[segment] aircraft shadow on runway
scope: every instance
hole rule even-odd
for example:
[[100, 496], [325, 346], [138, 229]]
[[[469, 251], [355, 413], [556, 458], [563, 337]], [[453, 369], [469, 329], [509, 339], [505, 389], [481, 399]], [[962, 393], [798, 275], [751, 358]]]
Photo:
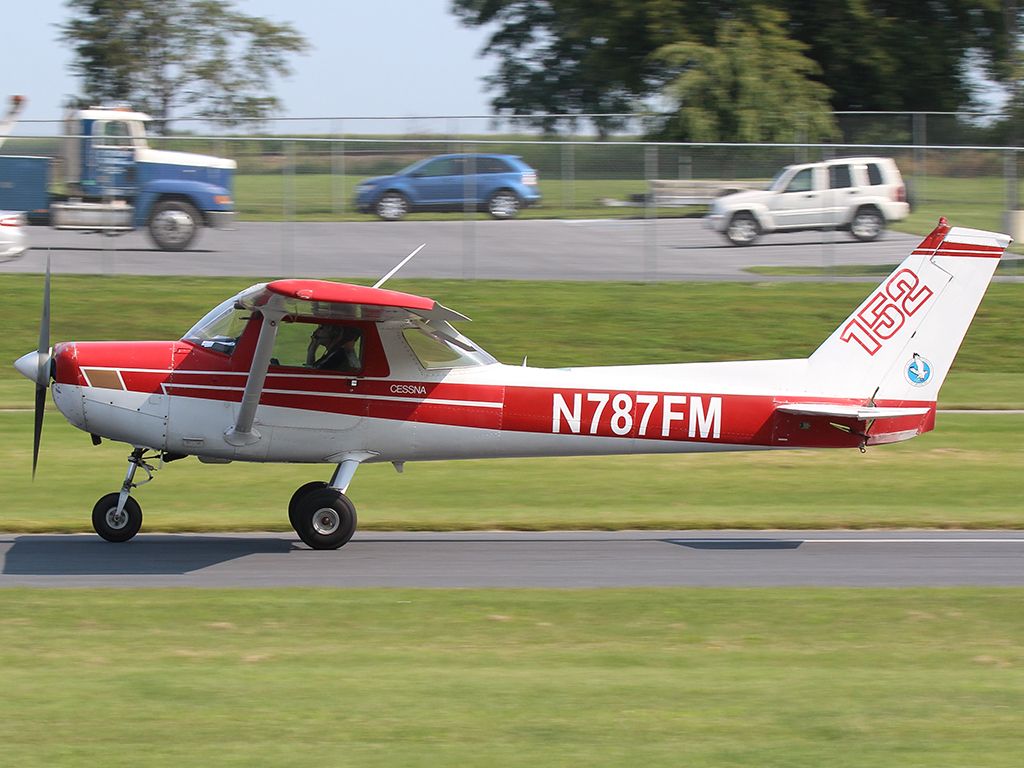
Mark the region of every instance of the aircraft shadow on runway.
[[96, 537], [31, 535], [18, 537], [3, 558], [2, 574], [7, 575], [181, 575], [254, 554], [283, 554], [299, 548], [298, 543], [287, 539], [202, 537], [176, 537], [172, 535], [150, 535], [122, 544], [111, 544]]
[[789, 550], [799, 548], [805, 541], [797, 539], [773, 539], [755, 538], [745, 539], [729, 538], [711, 539], [707, 538], [693, 539], [671, 538], [661, 540], [667, 543], [695, 549], [710, 550]]

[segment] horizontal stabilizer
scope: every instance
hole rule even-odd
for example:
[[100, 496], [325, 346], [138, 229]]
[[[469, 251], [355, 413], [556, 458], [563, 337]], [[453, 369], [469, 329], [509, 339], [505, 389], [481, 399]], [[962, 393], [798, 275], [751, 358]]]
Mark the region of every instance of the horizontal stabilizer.
[[926, 415], [931, 409], [927, 407], [883, 407], [813, 403], [789, 403], [777, 407], [778, 412], [801, 415], [824, 416], [838, 418], [851, 418], [863, 421]]

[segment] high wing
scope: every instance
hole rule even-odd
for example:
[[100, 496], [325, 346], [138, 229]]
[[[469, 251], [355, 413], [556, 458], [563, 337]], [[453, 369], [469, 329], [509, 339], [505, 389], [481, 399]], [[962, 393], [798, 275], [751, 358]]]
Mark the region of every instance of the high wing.
[[429, 298], [380, 288], [310, 279], [285, 279], [257, 285], [241, 293], [235, 302], [238, 307], [261, 313], [263, 320], [235, 425], [225, 433], [225, 439], [234, 446], [257, 442], [261, 436], [253, 430], [253, 422], [268, 370], [279, 323], [285, 317], [325, 320], [356, 320], [374, 322], [409, 320], [419, 321], [429, 331], [460, 347], [467, 347], [450, 323], [470, 319]]
[[464, 315], [447, 308], [430, 298], [380, 288], [310, 279], [285, 279], [255, 286], [239, 296], [239, 303], [246, 309], [262, 311], [266, 308], [282, 309], [284, 315], [322, 319], [342, 319], [372, 321], [397, 320], [421, 318], [426, 321], [469, 321]]

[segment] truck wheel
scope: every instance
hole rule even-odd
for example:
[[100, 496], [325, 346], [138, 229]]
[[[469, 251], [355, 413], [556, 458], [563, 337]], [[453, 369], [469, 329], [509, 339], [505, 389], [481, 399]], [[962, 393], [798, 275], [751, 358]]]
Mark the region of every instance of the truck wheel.
[[188, 248], [197, 235], [201, 220], [200, 216], [195, 207], [186, 201], [176, 200], [169, 200], [158, 203], [154, 208], [149, 223], [149, 234], [158, 248], [167, 251], [182, 251]]
[[740, 211], [733, 215], [724, 233], [726, 237], [733, 245], [746, 246], [757, 240], [761, 233], [760, 227], [753, 215], [745, 211]]
[[857, 210], [850, 225], [851, 234], [858, 240], [866, 242], [875, 241], [885, 229], [885, 218], [878, 209], [872, 206], [866, 206]]

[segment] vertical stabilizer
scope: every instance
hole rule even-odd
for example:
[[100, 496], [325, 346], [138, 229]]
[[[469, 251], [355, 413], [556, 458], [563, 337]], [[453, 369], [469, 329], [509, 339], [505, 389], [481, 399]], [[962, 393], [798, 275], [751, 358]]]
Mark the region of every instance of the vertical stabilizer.
[[810, 388], [815, 394], [886, 401], [934, 401], [1002, 256], [1011, 241], [1009, 235], [951, 226], [943, 218], [934, 231], [899, 265], [810, 357]]

